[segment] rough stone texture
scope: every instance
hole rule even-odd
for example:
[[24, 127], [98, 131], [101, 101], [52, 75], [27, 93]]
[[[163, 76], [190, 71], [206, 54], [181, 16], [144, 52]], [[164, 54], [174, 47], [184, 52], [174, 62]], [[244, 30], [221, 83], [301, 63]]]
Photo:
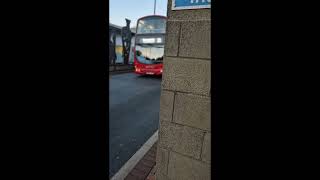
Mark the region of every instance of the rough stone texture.
[[186, 94], [181, 93], [177, 93], [175, 100], [174, 106], [174, 110], [173, 121], [179, 124], [186, 125], [209, 131], [211, 131], [211, 122], [210, 111], [211, 109], [210, 98], [201, 96]]
[[180, 24], [180, 22], [172, 21], [167, 21], [167, 29], [169, 29], [169, 31], [167, 31], [166, 37], [165, 52], [165, 56], [176, 56], [178, 55], [178, 51], [179, 45], [178, 47], [179, 42]]
[[192, 159], [176, 153], [172, 152], [173, 153], [170, 153], [168, 169], [168, 176], [170, 179], [179, 180], [210, 180], [210, 164], [207, 164], [197, 160]]
[[186, 21], [182, 22], [181, 28], [181, 32], [179, 50], [179, 56], [185, 57], [202, 58], [211, 59], [211, 22], [210, 20], [207, 20], [203, 21]]
[[168, 122], [164, 121], [159, 123], [161, 127], [159, 131], [159, 146], [169, 150], [173, 151], [189, 156], [191, 156], [197, 159], [200, 159], [201, 150], [204, 133], [202, 130], [197, 129]]
[[172, 0], [168, 0], [168, 4], [167, 15], [170, 20], [183, 20], [187, 21], [196, 20], [206, 19], [210, 19], [211, 15], [211, 9], [190, 10], [171, 10], [172, 8]]
[[165, 72], [163, 75], [162, 88], [177, 91], [194, 93], [196, 94], [209, 95], [210, 91], [211, 69], [210, 61], [193, 59], [167, 57], [166, 57], [165, 56], [164, 66]]
[[157, 163], [157, 171], [159, 171], [163, 174], [167, 175], [167, 171], [168, 159], [168, 150], [158, 147], [157, 152], [156, 165]]
[[[168, 13], [167, 30], [164, 61], [164, 68], [162, 80], [162, 90], [164, 93], [161, 98], [160, 120], [157, 162], [159, 166], [157, 171], [156, 180], [205, 180], [210, 179], [211, 145], [211, 116], [210, 99], [211, 93], [215, 98], [215, 88], [211, 89], [211, 9], [183, 10], [171, 10], [172, 6], [172, 0], [168, 0]], [[170, 94], [168, 91], [174, 91], [174, 95]]]
[[201, 155], [202, 161], [209, 163], [211, 162], [211, 133], [206, 133], [204, 139], [202, 150], [202, 154]]
[[174, 100], [174, 92], [172, 92], [163, 90], [161, 91], [160, 106], [160, 111], [159, 115], [160, 117], [160, 121], [171, 121], [172, 119], [173, 108]]

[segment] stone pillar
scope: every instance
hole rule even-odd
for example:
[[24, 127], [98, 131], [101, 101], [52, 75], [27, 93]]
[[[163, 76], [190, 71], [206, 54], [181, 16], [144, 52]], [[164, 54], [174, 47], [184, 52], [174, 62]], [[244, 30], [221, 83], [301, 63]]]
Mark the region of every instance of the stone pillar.
[[181, 10], [176, 11], [171, 10], [172, 0], [168, 0], [168, 17], [163, 76], [161, 91], [160, 108], [160, 116], [159, 137], [157, 153], [157, 167], [156, 180], [209, 180], [211, 176], [211, 143], [211, 101], [211, 66], [211, 9]]

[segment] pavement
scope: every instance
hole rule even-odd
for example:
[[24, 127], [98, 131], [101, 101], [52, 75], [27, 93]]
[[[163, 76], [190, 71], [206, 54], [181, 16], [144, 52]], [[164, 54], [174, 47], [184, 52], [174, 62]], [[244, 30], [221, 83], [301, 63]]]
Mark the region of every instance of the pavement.
[[113, 176], [137, 151], [158, 129], [160, 101], [161, 78], [157, 77], [144, 76], [140, 76], [133, 73], [127, 73], [123, 74], [117, 74], [109, 77], [109, 123], [109, 178]]
[[155, 176], [156, 172], [156, 165], [155, 165], [145, 180], [156, 180], [156, 174]]
[[131, 69], [128, 70], [123, 70], [113, 71], [109, 71], [109, 75], [121, 74], [126, 73], [131, 73], [135, 71]]
[[151, 180], [155, 178], [156, 163], [156, 159], [157, 143], [155, 143], [145, 155], [137, 164], [126, 177], [124, 180]]
[[112, 66], [108, 66], [109, 70], [109, 75], [124, 73], [127, 73], [134, 72], [134, 66], [132, 65], [123, 65], [119, 64], [121, 65]]

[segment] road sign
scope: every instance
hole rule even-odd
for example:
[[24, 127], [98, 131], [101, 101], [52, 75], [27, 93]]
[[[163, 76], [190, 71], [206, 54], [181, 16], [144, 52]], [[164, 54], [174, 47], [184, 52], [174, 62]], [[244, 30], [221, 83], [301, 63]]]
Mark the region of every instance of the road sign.
[[172, 10], [176, 10], [191, 9], [196, 9], [207, 8], [211, 8], [211, 0], [172, 0]]

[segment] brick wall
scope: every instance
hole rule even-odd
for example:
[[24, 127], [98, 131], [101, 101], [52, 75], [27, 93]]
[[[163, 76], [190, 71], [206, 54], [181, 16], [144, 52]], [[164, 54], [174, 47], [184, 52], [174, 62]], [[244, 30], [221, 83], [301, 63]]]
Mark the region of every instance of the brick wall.
[[210, 179], [211, 145], [211, 107], [210, 97], [211, 95], [211, 71], [210, 67], [211, 61], [211, 9], [185, 10], [171, 11], [171, 0], [168, 0], [168, 16], [163, 78], [160, 105], [160, 115], [159, 138], [157, 153], [157, 169], [156, 180], [205, 180]]

